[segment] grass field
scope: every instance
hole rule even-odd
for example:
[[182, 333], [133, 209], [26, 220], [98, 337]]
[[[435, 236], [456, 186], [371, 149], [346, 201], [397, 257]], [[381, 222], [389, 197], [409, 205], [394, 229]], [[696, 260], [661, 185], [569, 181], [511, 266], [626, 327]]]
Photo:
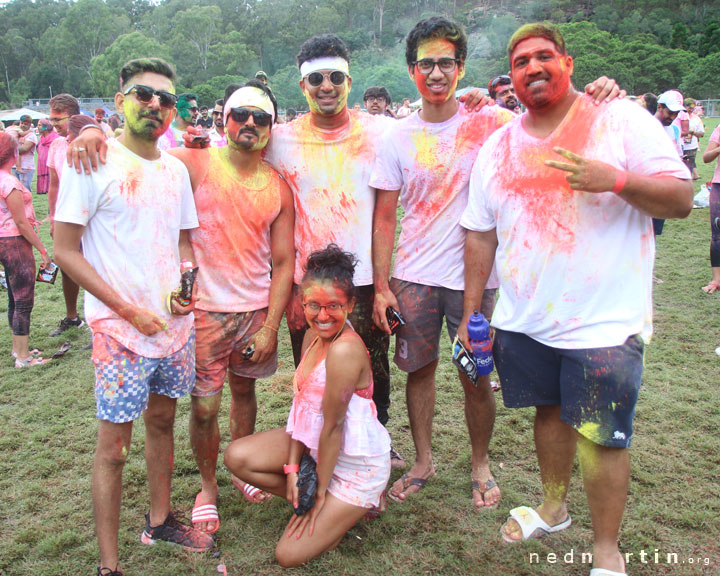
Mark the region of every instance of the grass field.
[[[633, 554], [626, 567], [632, 576], [720, 574], [720, 391], [720, 359], [713, 351], [720, 343], [718, 315], [720, 296], [706, 296], [699, 288], [710, 279], [708, 255], [709, 230], [707, 209], [695, 210], [685, 221], [669, 221], [658, 242], [656, 275], [665, 281], [655, 287], [655, 336], [646, 353], [646, 369], [637, 412], [630, 495], [620, 537], [622, 550]], [[473, 510], [470, 486], [470, 453], [463, 413], [463, 394], [447, 353], [441, 362], [433, 442], [438, 474], [417, 497], [391, 507], [380, 520], [356, 526], [337, 549], [291, 575], [475, 574], [480, 575], [588, 575], [590, 568], [579, 556], [591, 549], [591, 523], [577, 468], [568, 498], [574, 527], [546, 540], [511, 546], [503, 543], [498, 533], [510, 507], [540, 503], [540, 481], [532, 440], [532, 410], [506, 410], [499, 401], [497, 422], [491, 448], [492, 468], [504, 494], [498, 510], [481, 512]], [[48, 355], [68, 339], [74, 347], [64, 358], [42, 367], [20, 371], [13, 370], [9, 329], [0, 331], [0, 576], [93, 575], [98, 556], [90, 497], [90, 476], [96, 431], [90, 351], [80, 350], [90, 339], [88, 331], [77, 330], [53, 339], [47, 336], [65, 313], [59, 281], [56, 286], [37, 284], [30, 343]], [[279, 497], [263, 505], [250, 505], [232, 487], [227, 470], [219, 473], [222, 526], [218, 545], [230, 575], [271, 575], [283, 572], [274, 562], [274, 549], [291, 511]], [[215, 575], [219, 559], [189, 554], [165, 547], [145, 547], [138, 542], [148, 504], [143, 445], [144, 428], [141, 419], [136, 425], [133, 448], [125, 472], [120, 536], [121, 556], [126, 575]], [[277, 375], [258, 384], [258, 431], [284, 425], [291, 399], [292, 360], [287, 333], [281, 329], [281, 362]], [[188, 515], [200, 482], [188, 443], [188, 398], [178, 402], [173, 506]], [[413, 450], [404, 402], [404, 377], [394, 369], [390, 429], [396, 447], [409, 459]], [[223, 399], [222, 415], [223, 447], [228, 441], [228, 398]], [[35, 197], [39, 217], [47, 215], [46, 197]], [[718, 120], [709, 119], [701, 152]], [[710, 179], [713, 167], [701, 165], [702, 183]], [[0, 293], [0, 313], [7, 309], [6, 295]], [[667, 554], [677, 554], [677, 564], [667, 562]], [[47, 223], [41, 231], [49, 246]]]

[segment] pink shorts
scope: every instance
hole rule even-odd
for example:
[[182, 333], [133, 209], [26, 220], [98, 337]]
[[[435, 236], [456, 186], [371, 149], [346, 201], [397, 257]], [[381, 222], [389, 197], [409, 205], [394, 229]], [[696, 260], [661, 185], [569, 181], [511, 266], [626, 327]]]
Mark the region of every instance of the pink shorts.
[[259, 363], [244, 359], [241, 353], [246, 349], [254, 335], [260, 330], [267, 315], [267, 308], [261, 310], [239, 313], [228, 313], [210, 312], [197, 309], [194, 311], [196, 339], [196, 376], [195, 385], [191, 393], [194, 396], [204, 397], [214, 395], [222, 390], [228, 368], [237, 376], [254, 379], [272, 376], [277, 368], [277, 351], [265, 362]]
[[[345, 453], [341, 450], [329, 484], [328, 489], [335, 497], [349, 504], [364, 508], [371, 508], [380, 504], [380, 498], [387, 486], [390, 476], [391, 469], [389, 452], [378, 456], [352, 456]], [[317, 450], [311, 450], [310, 455], [317, 461], [318, 454]]]

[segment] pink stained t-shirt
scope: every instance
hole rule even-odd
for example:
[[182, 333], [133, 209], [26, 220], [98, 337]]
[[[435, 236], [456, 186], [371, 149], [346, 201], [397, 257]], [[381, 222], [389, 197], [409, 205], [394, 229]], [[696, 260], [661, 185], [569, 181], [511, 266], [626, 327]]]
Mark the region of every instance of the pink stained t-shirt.
[[197, 281], [199, 299], [195, 307], [203, 310], [217, 312], [244, 312], [258, 310], [268, 306], [270, 285], [271, 259], [270, 228], [280, 212], [282, 180], [276, 171], [263, 164], [264, 180], [254, 185], [239, 178], [233, 166], [223, 159], [228, 148], [209, 148], [208, 170], [204, 179], [193, 193], [200, 226], [188, 232], [199, 269]]
[[[713, 130], [710, 138], [710, 142], [714, 142], [720, 146], [720, 125]], [[712, 183], [720, 183], [720, 157], [716, 162], [715, 170], [712, 179]]]
[[[479, 112], [468, 112], [462, 104], [453, 117], [442, 123], [430, 123], [423, 121], [418, 113], [397, 122], [386, 133], [379, 148], [370, 182], [373, 187], [384, 190], [402, 190], [400, 198], [404, 211], [392, 277], [429, 286], [437, 286], [458, 290], [464, 290], [464, 261], [465, 229], [460, 226], [460, 219], [467, 204], [470, 175], [479, 150], [492, 133], [515, 117], [512, 112], [495, 106], [482, 108]], [[489, 283], [487, 288], [496, 288], [496, 284]]]
[[67, 138], [63, 137], [59, 137], [54, 140], [50, 146], [48, 153], [47, 166], [54, 169], [59, 180], [60, 180], [64, 167], [67, 165], [66, 154], [68, 146]]
[[652, 272], [654, 256], [654, 239], [651, 218], [611, 191], [596, 193], [571, 190], [564, 171], [545, 165], [545, 160], [567, 161], [552, 149], [557, 146], [587, 158], [598, 159], [617, 168], [645, 175], [690, 179], [689, 171], [678, 157], [660, 122], [648, 114], [638, 113], [636, 105], [622, 99], [596, 107], [589, 96], [578, 96], [560, 125], [544, 139], [534, 138], [523, 128], [524, 114], [495, 133], [481, 149], [470, 182], [470, 197], [461, 224], [469, 230], [484, 231], [496, 229], [499, 245], [494, 258], [500, 280], [500, 293], [491, 324], [497, 328], [524, 334], [548, 346], [571, 349], [621, 346], [630, 335], [641, 334], [646, 341], [652, 332]]
[[296, 121], [275, 126], [264, 159], [284, 177], [293, 192], [295, 207], [295, 229], [294, 234], [296, 254], [294, 281], [298, 285], [302, 280], [305, 264], [310, 253], [326, 247], [332, 241], [345, 250], [354, 253], [359, 259], [353, 282], [358, 286], [371, 285], [373, 281], [371, 256], [372, 240], [372, 223], [376, 192], [368, 185], [378, 141], [393, 119], [351, 110], [349, 123], [337, 130], [322, 130], [312, 125], [312, 114], [306, 114]]
[[11, 174], [4, 172], [0, 172], [0, 237], [9, 237], [22, 236], [11, 214], [8, 206], [6, 202], [7, 198], [13, 190], [20, 190], [22, 193], [24, 212], [28, 221], [32, 226], [36, 221], [36, 217], [32, 201], [32, 195], [30, 191], [22, 185], [18, 179]]

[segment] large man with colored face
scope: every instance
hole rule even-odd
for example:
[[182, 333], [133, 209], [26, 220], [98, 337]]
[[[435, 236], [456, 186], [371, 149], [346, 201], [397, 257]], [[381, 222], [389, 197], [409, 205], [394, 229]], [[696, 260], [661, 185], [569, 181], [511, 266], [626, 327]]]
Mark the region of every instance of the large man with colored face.
[[[513, 118], [513, 114], [498, 107], [485, 107], [477, 112], [469, 112], [457, 102], [455, 95], [458, 82], [464, 75], [467, 49], [466, 35], [460, 26], [440, 16], [418, 22], [409, 34], [406, 43], [406, 56], [409, 73], [422, 97], [422, 110], [393, 124], [382, 140], [370, 183], [378, 189], [373, 228], [373, 264], [376, 295], [374, 315], [376, 324], [389, 334], [386, 312], [388, 305], [400, 311], [407, 322], [397, 330], [395, 362], [407, 375], [407, 407], [417, 458], [410, 471], [394, 484], [389, 493], [391, 499], [400, 501], [421, 489], [434, 473], [431, 446], [432, 426], [435, 404], [435, 374], [438, 363], [443, 316], [447, 324], [450, 338], [454, 338], [463, 311], [463, 252], [465, 232], [458, 222], [467, 203], [470, 173], [480, 147], [494, 131]], [[466, 377], [461, 376], [465, 397], [465, 410], [472, 448], [471, 476], [473, 485], [473, 499], [477, 507], [494, 506], [500, 498], [500, 491], [489, 469], [488, 450], [495, 414], [495, 403], [488, 376], [482, 376], [475, 387]], [[396, 211], [398, 196], [405, 211], [391, 281], [390, 274], [396, 226]], [[494, 287], [489, 285], [481, 309], [489, 318], [494, 304]]]
[[[528, 112], [494, 133], [481, 150], [472, 174], [469, 204], [460, 222], [467, 230], [465, 259], [466, 281], [464, 322], [479, 304], [494, 260], [500, 281], [500, 297], [491, 324], [496, 328], [493, 353], [502, 385], [503, 399], [507, 407], [536, 407], [534, 433], [544, 497], [541, 506], [514, 508], [502, 530], [502, 538], [510, 543], [557, 532], [570, 526], [566, 497], [576, 450], [578, 455], [594, 529], [593, 575], [621, 576], [625, 571], [617, 540], [629, 483], [629, 448], [633, 434], [633, 417], [642, 375], [644, 343], [651, 333], [652, 302], [651, 295], [654, 248], [651, 217], [685, 217], [692, 209], [692, 189], [688, 173], [657, 121], [628, 102], [616, 101], [598, 106], [572, 87], [573, 61], [557, 28], [543, 24], [529, 24], [516, 31], [508, 45], [513, 84]], [[467, 342], [467, 330], [459, 334]]]
[[[293, 225], [294, 213], [292, 192], [278, 173], [262, 161], [261, 155], [267, 144], [277, 116], [275, 98], [264, 83], [255, 80], [229, 93], [224, 105], [223, 122], [228, 140], [228, 146], [202, 149], [176, 148], [170, 153], [181, 159], [189, 171], [200, 226], [190, 231], [190, 240], [198, 265], [198, 301], [195, 309], [196, 349], [196, 382], [192, 392], [190, 427], [191, 446], [202, 478], [202, 487], [196, 498], [192, 514], [192, 524], [209, 533], [217, 532], [220, 523], [217, 507], [218, 491], [216, 469], [220, 438], [218, 419], [224, 381], [227, 374], [231, 393], [230, 430], [233, 440], [253, 433], [257, 410], [254, 380], [271, 376], [277, 368], [277, 346], [280, 323], [291, 292], [294, 267]], [[251, 502], [263, 501], [267, 495], [234, 476], [233, 482]]]
[[118, 559], [118, 535], [123, 467], [129, 452], [133, 422], [142, 414], [146, 427], [145, 450], [151, 504], [140, 541], [148, 545], [160, 540], [178, 544], [191, 551], [205, 551], [214, 548], [212, 536], [178, 522], [170, 510], [170, 491], [173, 463], [173, 432], [176, 398], [188, 394], [194, 383], [195, 341], [192, 312], [193, 302], [184, 307], [172, 298], [166, 308], [166, 296], [179, 285], [181, 260], [195, 261], [187, 232], [198, 226], [188, 172], [181, 162], [158, 149], [157, 142], [172, 120], [175, 113], [174, 70], [163, 60], [153, 58], [128, 61], [121, 71], [121, 90], [115, 95], [115, 105], [127, 118], [122, 135], [108, 142], [107, 163], [88, 177], [67, 169], [62, 178], [55, 215], [55, 254], [58, 262], [87, 292], [85, 303], [86, 318], [93, 331], [93, 362], [95, 366], [95, 394], [99, 421], [93, 478], [93, 499], [100, 554], [99, 576], [121, 576]]
[[299, 83], [309, 105], [310, 113], [291, 123], [280, 125], [274, 131], [265, 156], [266, 161], [281, 173], [293, 191], [296, 209], [295, 232], [296, 255], [293, 294], [287, 313], [295, 361], [299, 362], [302, 342], [306, 327], [300, 288], [304, 265], [309, 254], [333, 242], [359, 257], [354, 280], [357, 287], [357, 302], [349, 318], [370, 351], [374, 380], [374, 400], [378, 410], [378, 420], [385, 425], [388, 419], [389, 393], [388, 336], [373, 327], [372, 308], [374, 293], [372, 281], [371, 250], [372, 218], [376, 194], [368, 183], [378, 141], [392, 119], [349, 110], [346, 102], [353, 82], [349, 72], [349, 54], [343, 41], [335, 35], [328, 34], [311, 38], [303, 44], [297, 57], [301, 77]]

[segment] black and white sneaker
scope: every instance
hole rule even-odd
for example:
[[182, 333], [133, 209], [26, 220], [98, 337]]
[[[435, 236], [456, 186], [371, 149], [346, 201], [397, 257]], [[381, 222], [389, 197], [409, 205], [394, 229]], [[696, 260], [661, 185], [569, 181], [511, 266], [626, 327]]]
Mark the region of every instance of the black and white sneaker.
[[163, 524], [154, 527], [150, 526], [149, 513], [145, 515], [146, 521], [145, 529], [141, 536], [141, 543], [148, 545], [153, 545], [160, 541], [181, 546], [184, 550], [192, 552], [205, 552], [215, 550], [215, 540], [210, 534], [191, 527], [179, 521], [171, 511], [168, 515]]
[[54, 337], [59, 335], [73, 327], [79, 328], [85, 325], [84, 321], [78, 316], [74, 320], [66, 317], [61, 320], [59, 326], [49, 334], [50, 337]]

